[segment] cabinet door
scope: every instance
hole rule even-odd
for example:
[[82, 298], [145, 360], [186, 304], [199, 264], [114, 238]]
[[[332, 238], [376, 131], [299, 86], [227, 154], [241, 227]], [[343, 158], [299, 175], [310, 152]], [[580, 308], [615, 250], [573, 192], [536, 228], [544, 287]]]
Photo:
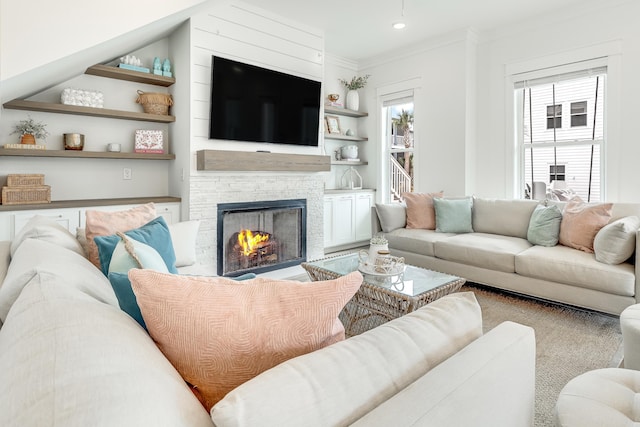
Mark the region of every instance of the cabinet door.
[[155, 205], [158, 216], [162, 216], [168, 225], [169, 224], [176, 223], [180, 221], [180, 203], [156, 203]]
[[331, 196], [324, 196], [324, 216], [323, 220], [324, 226], [323, 225], [324, 241], [324, 247], [330, 247], [335, 245], [334, 240], [334, 224], [333, 220], [334, 202], [335, 198]]
[[354, 213], [355, 211], [355, 195], [342, 195], [335, 198], [333, 216], [334, 243], [337, 245], [349, 243], [353, 242], [355, 238]]
[[26, 211], [14, 214], [13, 215], [13, 222], [12, 239], [33, 216], [38, 215], [53, 219], [54, 220], [68, 230], [75, 236], [77, 227], [79, 227], [79, 209], [55, 209], [51, 210], [42, 210]]
[[356, 195], [355, 206], [355, 241], [369, 240], [371, 237], [371, 210], [373, 198], [373, 195], [369, 193], [359, 193]]

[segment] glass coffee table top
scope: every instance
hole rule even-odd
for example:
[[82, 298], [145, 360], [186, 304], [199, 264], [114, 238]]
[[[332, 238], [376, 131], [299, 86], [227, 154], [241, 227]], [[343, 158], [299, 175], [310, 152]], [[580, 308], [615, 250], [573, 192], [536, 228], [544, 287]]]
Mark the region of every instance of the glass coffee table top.
[[[416, 296], [435, 289], [444, 285], [461, 280], [458, 277], [414, 266], [407, 265], [403, 274], [388, 276], [376, 275], [362, 272], [364, 279], [368, 284], [395, 291], [410, 296]], [[342, 276], [358, 270], [360, 261], [357, 253], [344, 255], [307, 262], [306, 264], [330, 271]]]

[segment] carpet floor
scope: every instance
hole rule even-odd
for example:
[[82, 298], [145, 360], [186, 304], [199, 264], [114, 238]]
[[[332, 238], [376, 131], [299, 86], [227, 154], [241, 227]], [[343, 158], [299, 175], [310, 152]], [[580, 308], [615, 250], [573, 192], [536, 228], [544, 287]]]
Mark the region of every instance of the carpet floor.
[[622, 339], [618, 317], [545, 302], [498, 291], [475, 284], [465, 284], [461, 290], [474, 292], [482, 309], [484, 330], [488, 331], [502, 322], [508, 320], [530, 326], [535, 330], [536, 340], [536, 394], [535, 427], [554, 426], [553, 411], [560, 391], [569, 380], [585, 372], [595, 369], [619, 366], [622, 360]]

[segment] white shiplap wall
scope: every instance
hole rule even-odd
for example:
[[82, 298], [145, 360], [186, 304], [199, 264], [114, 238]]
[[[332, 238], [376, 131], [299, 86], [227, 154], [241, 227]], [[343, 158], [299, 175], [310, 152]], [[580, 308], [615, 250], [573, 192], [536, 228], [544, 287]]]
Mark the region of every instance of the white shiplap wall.
[[195, 170], [195, 154], [197, 150], [208, 149], [243, 151], [268, 150], [274, 152], [301, 154], [322, 154], [322, 147], [310, 147], [215, 140], [208, 140], [212, 54], [242, 62], [319, 81], [323, 79], [324, 61], [324, 35], [319, 31], [304, 27], [264, 11], [236, 2], [228, 5], [217, 7], [207, 13], [192, 17], [190, 24], [191, 72], [191, 134], [190, 139], [191, 157], [190, 195], [189, 199], [190, 217], [202, 221], [197, 245], [198, 259], [201, 264], [216, 266], [216, 209], [218, 203], [301, 198], [307, 199], [307, 258], [312, 259], [323, 256], [323, 213], [324, 173], [281, 172], [277, 173], [256, 172], [220, 173]]

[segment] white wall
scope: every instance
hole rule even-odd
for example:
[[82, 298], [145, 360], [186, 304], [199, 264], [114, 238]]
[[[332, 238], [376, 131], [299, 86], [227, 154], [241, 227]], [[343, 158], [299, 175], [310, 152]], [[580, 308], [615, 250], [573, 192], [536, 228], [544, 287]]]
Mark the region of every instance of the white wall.
[[636, 114], [638, 94], [640, 90], [640, 28], [637, 24], [637, 18], [640, 14], [640, 1], [611, 1], [562, 17], [555, 17], [523, 23], [495, 31], [488, 40], [482, 40], [478, 48], [477, 101], [478, 122], [477, 153], [477, 194], [487, 197], [512, 197], [514, 193], [513, 139], [510, 131], [511, 111], [507, 108], [511, 95], [505, 82], [507, 70], [521, 68], [523, 64], [538, 68], [575, 61], [593, 55], [610, 55], [607, 101], [607, 133], [604, 158], [606, 182], [604, 198], [609, 201], [640, 202], [640, 193], [637, 189], [637, 160], [640, 156]]

